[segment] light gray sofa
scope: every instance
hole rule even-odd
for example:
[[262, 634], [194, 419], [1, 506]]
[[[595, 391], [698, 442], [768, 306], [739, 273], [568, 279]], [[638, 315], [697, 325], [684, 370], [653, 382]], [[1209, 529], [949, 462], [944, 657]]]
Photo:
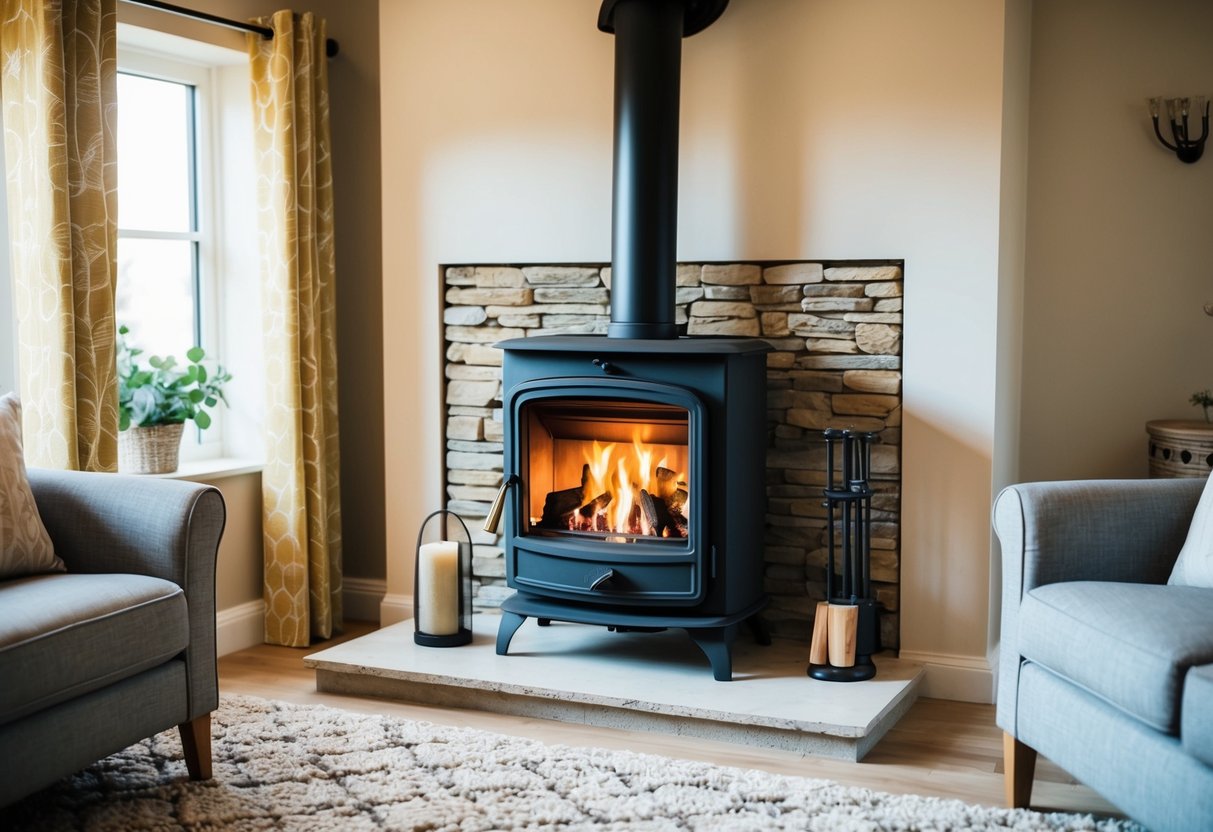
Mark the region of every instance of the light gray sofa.
[[196, 779], [210, 778], [210, 713], [218, 704], [215, 652], [215, 563], [226, 512], [220, 493], [212, 487], [174, 480], [30, 469], [29, 479], [41, 517], [67, 572], [31, 576], [0, 582], [0, 807], [146, 737], [174, 726], [180, 727], [189, 774]]
[[997, 723], [1005, 732], [1007, 800], [1015, 807], [1029, 802], [1036, 752], [1044, 755], [1155, 832], [1213, 830], [1213, 590], [1165, 584], [1184, 540], [1205, 480], [1169, 479], [1034, 483], [1007, 487], [995, 501], [994, 526], [1002, 545], [1003, 589]]

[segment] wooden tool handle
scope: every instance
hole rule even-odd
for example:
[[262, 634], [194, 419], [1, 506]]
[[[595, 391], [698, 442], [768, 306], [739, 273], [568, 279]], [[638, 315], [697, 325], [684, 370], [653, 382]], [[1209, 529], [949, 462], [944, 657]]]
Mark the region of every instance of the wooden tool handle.
[[817, 665], [824, 665], [828, 663], [827, 631], [828, 631], [829, 604], [825, 601], [819, 601], [816, 606], [811, 638], [810, 664]]
[[858, 615], [858, 607], [850, 605], [829, 605], [828, 648], [829, 663], [836, 667], [850, 667], [854, 665]]

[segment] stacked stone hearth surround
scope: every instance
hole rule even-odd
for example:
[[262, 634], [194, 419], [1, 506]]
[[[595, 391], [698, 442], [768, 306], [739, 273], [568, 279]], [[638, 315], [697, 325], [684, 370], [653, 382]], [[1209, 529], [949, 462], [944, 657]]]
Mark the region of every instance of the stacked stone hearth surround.
[[[677, 324], [690, 335], [762, 337], [774, 347], [767, 360], [768, 402], [767, 510], [763, 556], [767, 590], [772, 600], [764, 615], [776, 635], [807, 639], [815, 603], [825, 595], [826, 515], [821, 494], [826, 475], [826, 452], [819, 432], [827, 426], [880, 432], [872, 451], [874, 499], [871, 573], [881, 610], [882, 645], [898, 647], [901, 394], [902, 269], [900, 263], [843, 262], [680, 264], [677, 268]], [[446, 485], [449, 507], [478, 529], [502, 478], [501, 352], [492, 345], [503, 339], [569, 333], [605, 333], [609, 320], [610, 266], [599, 265], [448, 266], [443, 270], [445, 367]], [[474, 570], [477, 609], [493, 608], [513, 591], [505, 586], [505, 565], [500, 540], [477, 531]]]

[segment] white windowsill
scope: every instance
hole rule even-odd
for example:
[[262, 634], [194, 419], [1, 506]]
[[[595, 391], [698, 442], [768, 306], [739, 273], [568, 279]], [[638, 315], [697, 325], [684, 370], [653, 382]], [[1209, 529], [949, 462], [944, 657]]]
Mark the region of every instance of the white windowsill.
[[264, 462], [249, 458], [221, 457], [198, 460], [182, 461], [176, 471], [165, 474], [147, 475], [161, 478], [205, 482], [216, 479], [263, 471]]

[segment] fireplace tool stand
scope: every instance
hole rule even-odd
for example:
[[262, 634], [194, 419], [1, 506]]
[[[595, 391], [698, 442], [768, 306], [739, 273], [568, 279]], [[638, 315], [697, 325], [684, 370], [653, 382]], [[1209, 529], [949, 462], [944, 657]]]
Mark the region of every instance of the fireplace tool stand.
[[[827, 486], [824, 491], [826, 497], [828, 554], [826, 580], [826, 596], [831, 607], [856, 607], [854, 643], [854, 664], [847, 666], [838, 666], [832, 663], [810, 663], [807, 673], [817, 680], [847, 682], [867, 680], [875, 675], [876, 669], [871, 657], [879, 648], [876, 602], [872, 595], [870, 575], [872, 490], [869, 483], [870, 469], [870, 445], [876, 433], [830, 429], [823, 432], [827, 450]], [[815, 622], [815, 628], [823, 623], [820, 616]], [[839, 575], [835, 567], [838, 560], [841, 568]]]

